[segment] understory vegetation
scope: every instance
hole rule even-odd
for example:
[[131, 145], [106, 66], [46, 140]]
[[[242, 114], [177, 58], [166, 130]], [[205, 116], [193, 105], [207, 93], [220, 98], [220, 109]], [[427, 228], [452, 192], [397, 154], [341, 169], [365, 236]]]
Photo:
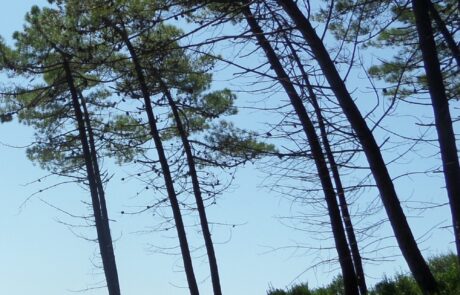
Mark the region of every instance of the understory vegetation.
[[[457, 257], [454, 253], [432, 257], [428, 262], [429, 266], [440, 285], [440, 294], [446, 295], [460, 294], [460, 270], [457, 261]], [[401, 273], [392, 276], [386, 277], [375, 284], [369, 291], [368, 295], [423, 295], [416, 282], [410, 274], [405, 273]], [[318, 288], [309, 288], [308, 284], [299, 284], [285, 290], [279, 289], [272, 289], [267, 292], [267, 295], [341, 295], [345, 294], [342, 276], [339, 276], [326, 286]]]
[[[232, 295], [239, 286], [235, 277], [252, 267], [247, 256], [234, 266], [234, 258], [243, 256], [251, 243], [262, 244], [258, 239], [270, 238], [269, 249], [288, 249], [302, 254], [289, 274], [277, 269], [281, 274], [307, 281], [315, 269], [325, 266], [336, 279], [322, 289], [303, 285], [269, 291], [269, 295], [460, 295], [460, 168], [458, 146], [460, 115], [460, 6], [458, 0], [124, 0], [48, 0], [46, 4], [31, 7], [18, 31], [0, 38], [0, 121], [5, 132], [0, 134], [0, 147], [22, 149], [29, 160], [45, 173], [27, 184], [36, 190], [23, 203], [39, 200], [63, 216], [62, 224], [97, 248], [94, 266], [102, 272], [92, 289], [111, 295], [138, 294], [133, 289], [159, 295], [158, 285], [192, 295]], [[136, 262], [130, 260], [138, 241], [122, 232], [145, 234], [156, 260], [169, 255], [178, 261], [147, 265], [161, 274], [170, 269], [176, 281], [143, 281], [147, 286], [136, 287], [128, 273], [137, 273]], [[239, 253], [232, 248], [232, 238], [250, 227], [252, 231], [241, 241]], [[263, 223], [267, 214], [288, 229], [288, 234]], [[408, 272], [388, 276], [375, 284], [372, 280], [394, 267]], [[22, 144], [4, 143], [3, 137], [25, 140]], [[240, 192], [237, 200], [234, 189], [244, 185], [252, 191]], [[426, 253], [446, 253], [454, 253], [428, 259]], [[4, 202], [14, 203], [10, 186]], [[251, 218], [260, 226], [254, 229], [244, 221]], [[27, 137], [16, 130], [29, 130]], [[51, 193], [60, 195], [51, 202]], [[10, 177], [8, 167], [1, 172]], [[267, 291], [261, 282], [259, 292]]]

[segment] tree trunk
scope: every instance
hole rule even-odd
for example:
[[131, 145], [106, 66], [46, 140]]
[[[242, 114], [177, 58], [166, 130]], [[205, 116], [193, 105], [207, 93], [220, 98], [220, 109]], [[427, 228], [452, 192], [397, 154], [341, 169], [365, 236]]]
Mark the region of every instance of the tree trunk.
[[214, 248], [212, 240], [205, 208], [201, 192], [198, 175], [196, 169], [195, 160], [192, 152], [192, 148], [188, 139], [188, 136], [179, 114], [177, 106], [171, 95], [169, 89], [159, 75], [158, 79], [163, 92], [167, 99], [173, 114], [180, 137], [185, 151], [194, 193], [200, 220], [202, 230], [208, 257], [214, 295], [222, 295], [217, 262]]
[[[425, 0], [427, 7], [424, 9], [428, 8], [431, 15], [443, 37], [457, 64], [458, 70], [460, 70], [460, 50], [452, 34], [448, 30], [446, 25], [444, 21], [439, 14], [438, 11], [434, 5], [431, 0]], [[424, 13], [427, 17], [428, 17], [428, 13]], [[423, 6], [426, 4], [422, 3], [421, 5]]]
[[453, 129], [448, 100], [446, 94], [435, 42], [431, 25], [428, 13], [429, 9], [428, 5], [426, 1], [412, 1], [413, 11], [415, 17], [417, 30], [428, 84], [428, 87], [431, 98], [442, 161], [446, 185], [452, 216], [452, 220], [458, 257], [460, 263], [460, 170], [454, 130]]
[[351, 251], [354, 266], [361, 295], [368, 294], [361, 257], [353, 226], [346, 199], [345, 194], [340, 175], [332, 150], [327, 134], [326, 128], [324, 123], [324, 119], [322, 115], [322, 111], [318, 103], [317, 97], [310, 82], [309, 78], [297, 53], [290, 40], [285, 36], [285, 41], [289, 48], [302, 75], [309, 96], [309, 100], [314, 108], [317, 119], [321, 137], [326, 156], [329, 163], [329, 168], [332, 173], [341, 210], [342, 217]]
[[351, 257], [342, 222], [339, 208], [332, 183], [323, 153], [313, 124], [310, 119], [301, 99], [282, 66], [277, 56], [254, 17], [250, 9], [248, 1], [244, 3], [247, 5], [242, 8], [247, 22], [252, 32], [256, 37], [260, 46], [264, 51], [270, 64], [275, 72], [279, 81], [285, 90], [300, 120], [309, 143], [324, 193], [330, 219], [332, 230], [342, 272], [344, 280], [345, 295], [355, 295], [359, 294], [356, 277]]
[[100, 251], [108, 289], [110, 295], [120, 295], [120, 291], [118, 277], [114, 277], [116, 270], [115, 259], [113, 252], [109, 253], [108, 249], [113, 249], [112, 245], [108, 245], [106, 229], [103, 221], [100, 202], [98, 194], [98, 188], [90, 149], [85, 128], [84, 118], [82, 113], [80, 104], [78, 98], [78, 93], [74, 83], [74, 81], [68, 60], [64, 57], [64, 61], [63, 66], [65, 71], [67, 82], [70, 92], [76, 119], [78, 126], [80, 140], [82, 145], [82, 149], [84, 157], [87, 174], [92, 201], [93, 212], [94, 216], [98, 239], [98, 243]]
[[86, 129], [88, 134], [88, 138], [90, 150], [95, 176], [101, 209], [101, 221], [104, 226], [104, 230], [106, 241], [106, 246], [109, 260], [109, 264], [112, 265], [111, 270], [111, 276], [115, 286], [115, 289], [120, 289], [119, 284], [118, 272], [117, 269], [115, 255], [113, 247], [113, 243], [110, 230], [110, 221], [108, 216], [108, 212], [106, 204], [105, 192], [103, 187], [103, 183], [101, 177], [100, 169], [98, 164], [97, 151], [95, 145], [93, 130], [91, 126], [91, 122], [87, 108], [86, 101], [81, 92], [79, 92], [80, 96], [81, 104], [83, 110], [84, 120], [86, 124]]
[[156, 123], [156, 120], [153, 112], [152, 105], [148, 88], [142, 68], [136, 52], [125, 32], [118, 30], [118, 31], [129, 51], [135, 70], [144, 100], [151, 134], [155, 144], [163, 174], [164, 179], [169, 199], [172, 209], [177, 231], [186, 275], [191, 295], [199, 295], [199, 292], [193, 268], [192, 260], [189, 248], [184, 225], [176, 193], [174, 188], [173, 181], [167, 159]]
[[362, 146], [370, 166], [371, 171], [374, 177], [381, 196], [382, 201], [388, 216], [399, 246], [415, 279], [423, 291], [428, 294], [438, 290], [437, 284], [430, 270], [419, 249], [408, 223], [399, 201], [397, 194], [378, 145], [377, 144], [373, 135], [347, 89], [327, 51], [323, 43], [308, 20], [292, 0], [277, 0], [280, 5], [294, 22], [306, 41], [321, 68], [345, 115], [349, 121]]

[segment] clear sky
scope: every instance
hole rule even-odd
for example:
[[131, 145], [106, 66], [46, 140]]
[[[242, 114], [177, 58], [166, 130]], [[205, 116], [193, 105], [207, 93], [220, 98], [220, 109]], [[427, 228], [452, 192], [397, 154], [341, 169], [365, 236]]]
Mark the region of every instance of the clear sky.
[[[35, 196], [21, 206], [30, 195], [46, 185], [42, 182], [24, 185], [48, 174], [26, 158], [24, 149], [13, 148], [6, 145], [24, 146], [32, 141], [33, 131], [16, 123], [0, 124], [0, 178], [2, 206], [0, 217], [0, 294], [16, 295], [35, 294], [60, 295], [71, 294], [75, 291], [87, 289], [84, 294], [99, 295], [107, 293], [105, 289], [97, 288], [104, 279], [100, 269], [96, 244], [77, 235], [82, 234], [87, 238], [95, 238], [95, 229], [71, 228], [64, 223], [83, 224], [42, 202], [40, 198], [53, 205], [76, 215], [86, 215], [90, 213], [85, 202], [89, 201], [89, 193], [74, 184], [64, 185]], [[318, 252], [305, 250], [301, 247], [275, 251], [271, 249], [303, 243], [313, 245], [316, 241], [307, 233], [296, 231], [283, 225], [276, 217], [296, 214], [300, 209], [289, 201], [281, 199], [277, 194], [260, 187], [264, 175], [251, 166], [239, 169], [233, 188], [219, 198], [217, 205], [208, 209], [210, 219], [218, 223], [239, 224], [235, 227], [214, 225], [213, 232], [224, 294], [264, 294], [270, 285], [283, 288], [293, 282], [308, 282], [313, 286], [321, 285], [329, 281], [337, 271], [337, 264], [304, 272], [309, 267], [319, 261]], [[139, 203], [136, 199], [137, 183], [114, 181], [107, 186], [107, 194], [112, 223], [120, 281], [123, 294], [145, 295], [149, 294], [176, 295], [188, 294], [179, 256], [160, 254], [153, 246], [176, 245], [174, 232], [152, 233], [143, 231], [159, 222], [157, 218], [147, 214], [140, 216], [127, 216], [119, 213]], [[449, 224], [450, 217], [446, 206], [426, 212], [411, 211], [411, 224], [417, 237], [423, 237], [422, 247], [426, 255], [441, 254], [453, 249], [449, 230], [441, 228]], [[446, 201], [441, 176], [421, 177], [416, 175], [396, 182], [401, 196], [406, 200]], [[46, 1], [21, 0], [4, 3], [0, 12], [0, 33], [7, 41], [15, 30], [21, 29], [24, 15], [33, 4], [43, 5]], [[384, 262], [376, 261], [365, 265], [370, 281], [407, 269], [401, 259], [396, 257]], [[202, 295], [211, 294], [210, 282], [202, 249], [198, 249], [194, 256], [194, 263], [197, 270]], [[407, 171], [435, 165], [434, 159], [427, 158], [422, 162], [407, 159], [391, 167], [394, 176]], [[399, 117], [393, 124], [402, 132], [413, 133], [413, 121], [405, 117]], [[371, 202], [377, 193], [369, 189], [361, 202], [356, 204], [355, 211]], [[265, 118], [253, 117], [254, 113], [244, 112], [241, 116], [248, 127]], [[413, 108], [412, 114], [427, 118], [430, 110]], [[200, 247], [201, 241], [198, 234], [191, 232], [190, 237], [193, 246]], [[126, 176], [122, 168], [110, 172], [115, 173], [114, 180]], [[52, 177], [44, 181], [48, 185], [62, 180]], [[399, 252], [394, 248], [380, 253], [391, 255]], [[424, 232], [432, 227], [437, 227], [429, 236], [423, 236]], [[384, 227], [378, 235], [387, 236], [391, 233]], [[390, 237], [390, 242], [381, 241], [382, 247], [395, 244]], [[421, 150], [418, 154], [429, 155], [433, 150]], [[328, 259], [327, 251], [321, 251], [322, 259]], [[388, 151], [388, 159], [399, 151]], [[361, 90], [355, 95], [366, 95], [366, 90]], [[221, 73], [221, 80], [230, 73]], [[241, 97], [249, 101], [254, 97]], [[370, 107], [364, 103], [363, 108]]]

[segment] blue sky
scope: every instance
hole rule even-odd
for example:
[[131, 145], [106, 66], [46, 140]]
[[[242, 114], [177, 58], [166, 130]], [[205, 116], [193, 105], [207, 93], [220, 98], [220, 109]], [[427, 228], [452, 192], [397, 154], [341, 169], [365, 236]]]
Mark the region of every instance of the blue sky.
[[[2, 188], [2, 213], [0, 217], [0, 294], [19, 295], [32, 294], [65, 295], [77, 290], [89, 289], [83, 294], [106, 295], [106, 289], [96, 288], [103, 280], [95, 243], [76, 236], [81, 233], [88, 238], [94, 238], [94, 229], [69, 228], [65, 223], [82, 223], [69, 217], [44, 203], [40, 199], [77, 215], [84, 215], [90, 212], [84, 202], [89, 200], [89, 195], [84, 189], [72, 184], [64, 185], [33, 197], [23, 204], [30, 195], [45, 186], [42, 182], [24, 185], [48, 174], [27, 160], [24, 149], [8, 147], [28, 145], [33, 137], [33, 131], [16, 123], [0, 124], [0, 181]], [[260, 186], [265, 175], [251, 166], [239, 169], [233, 188], [219, 198], [217, 205], [208, 209], [210, 219], [218, 223], [239, 224], [235, 227], [214, 225], [213, 234], [225, 294], [264, 294], [270, 285], [283, 287], [293, 282], [308, 282], [313, 286], [325, 284], [337, 271], [337, 264], [303, 272], [321, 259], [328, 259], [328, 251], [304, 250], [299, 243], [314, 245], [317, 241], [306, 233], [285, 227], [276, 217], [299, 213], [304, 209]], [[140, 203], [135, 198], [138, 183], [114, 181], [107, 186], [108, 205], [113, 219], [112, 232], [116, 242], [116, 255], [123, 294], [145, 295], [150, 294], [187, 294], [185, 276], [181, 269], [180, 257], [158, 253], [151, 245], [176, 245], [174, 232], [148, 233], [140, 232], [159, 222], [157, 218], [147, 214], [140, 216], [127, 216], [119, 213]], [[423, 232], [440, 223], [430, 236], [425, 237], [421, 247], [427, 256], [443, 253], [453, 249], [449, 230], [440, 228], [449, 224], [449, 214], [446, 206], [426, 212], [411, 211], [411, 224], [417, 237], [423, 237]], [[441, 176], [415, 176], [396, 181], [401, 198], [405, 200], [437, 201], [446, 199]], [[22, 28], [24, 15], [33, 4], [43, 5], [46, 1], [20, 0], [4, 4], [0, 13], [0, 33], [7, 41], [13, 32]], [[377, 261], [364, 265], [371, 281], [406, 269], [404, 262], [397, 257], [384, 262]], [[422, 162], [421, 157], [405, 158], [391, 166], [392, 175], [396, 176], [410, 170], [436, 165], [436, 161], [428, 156], [433, 150], [422, 150], [416, 152], [427, 156]], [[202, 249], [198, 249], [194, 255], [194, 264], [197, 270], [202, 294], [212, 294]], [[410, 134], [414, 132], [413, 120], [405, 116], [396, 116], [388, 126]], [[253, 112], [244, 110], [240, 116], [243, 125], [260, 128], [266, 117], [258, 116]], [[375, 190], [364, 191], [352, 209], [357, 211], [376, 198]], [[429, 109], [415, 107], [407, 113], [407, 106], [401, 106], [398, 112], [430, 118]], [[237, 87], [241, 81], [225, 81], [231, 72], [217, 74], [218, 83]], [[191, 232], [189, 237], [195, 247], [202, 246], [197, 232]], [[115, 174], [114, 180], [126, 176], [124, 169], [109, 171]], [[384, 226], [378, 236], [391, 236], [388, 226]], [[241, 101], [255, 101], [257, 97], [241, 94]], [[381, 255], [398, 254], [397, 249], [381, 250]], [[381, 248], [394, 244], [393, 238], [381, 242]], [[401, 151], [391, 150], [386, 152], [387, 160]], [[296, 245], [300, 247], [274, 251], [272, 248]], [[46, 184], [56, 183], [61, 180], [53, 177], [46, 180]], [[366, 89], [360, 89], [355, 95], [366, 95]], [[365, 102], [360, 105], [363, 109], [370, 108], [370, 103]], [[386, 137], [381, 131], [377, 131], [377, 136]], [[351, 86], [358, 86], [351, 78]], [[281, 92], [275, 97], [285, 97]]]

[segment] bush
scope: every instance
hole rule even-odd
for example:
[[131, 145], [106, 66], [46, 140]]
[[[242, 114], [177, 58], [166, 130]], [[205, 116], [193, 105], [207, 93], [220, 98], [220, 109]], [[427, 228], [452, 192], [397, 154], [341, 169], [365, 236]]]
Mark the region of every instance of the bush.
[[[460, 294], [460, 271], [457, 256], [451, 253], [451, 254], [436, 256], [429, 259], [428, 264], [439, 285], [441, 295], [447, 295]], [[368, 295], [423, 295], [411, 275], [407, 274], [398, 274], [393, 278], [385, 277], [372, 288]], [[271, 295], [344, 295], [343, 279], [339, 276], [332, 281], [329, 285], [311, 290], [309, 289], [307, 284], [302, 284], [294, 286], [286, 291], [279, 289], [273, 289], [266, 294]]]

